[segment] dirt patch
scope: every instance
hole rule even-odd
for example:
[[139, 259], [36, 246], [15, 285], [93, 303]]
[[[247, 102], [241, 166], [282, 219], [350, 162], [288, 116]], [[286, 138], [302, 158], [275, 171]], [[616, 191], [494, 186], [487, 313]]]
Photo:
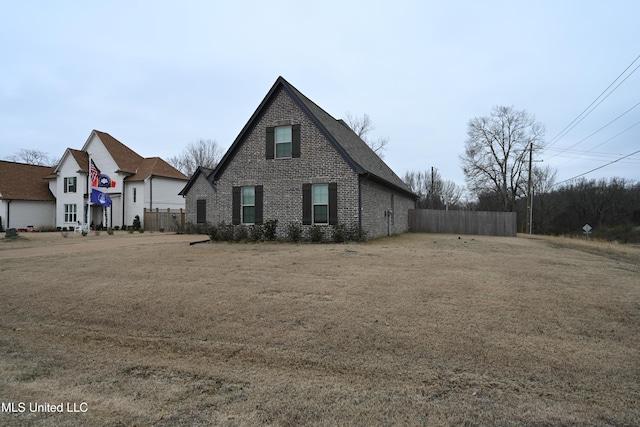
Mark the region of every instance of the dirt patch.
[[156, 233], [105, 235], [34, 238], [16, 243], [0, 242], [0, 389], [3, 402], [85, 403], [86, 412], [43, 413], [35, 412], [0, 413], [0, 425], [393, 425], [637, 425], [640, 421], [640, 280], [640, 264], [622, 247], [624, 255], [597, 255], [552, 239], [411, 234], [360, 244], [322, 245], [208, 243], [188, 246], [202, 237]]

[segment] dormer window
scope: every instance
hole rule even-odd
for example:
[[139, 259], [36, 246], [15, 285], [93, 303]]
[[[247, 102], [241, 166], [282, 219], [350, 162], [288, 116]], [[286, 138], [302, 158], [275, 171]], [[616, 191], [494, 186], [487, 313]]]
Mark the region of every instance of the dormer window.
[[291, 125], [282, 125], [274, 127], [266, 127], [266, 159], [283, 159], [300, 158], [300, 137], [301, 133], [299, 124], [295, 124]]
[[275, 128], [275, 158], [292, 158], [292, 126], [280, 126]]

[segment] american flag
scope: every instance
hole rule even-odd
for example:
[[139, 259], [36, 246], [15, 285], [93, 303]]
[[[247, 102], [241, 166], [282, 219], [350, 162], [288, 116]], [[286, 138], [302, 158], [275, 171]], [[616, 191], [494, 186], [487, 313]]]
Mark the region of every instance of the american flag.
[[98, 179], [100, 172], [93, 161], [94, 160], [91, 160], [90, 165], [90, 173], [91, 183], [92, 187], [97, 187], [98, 185]]

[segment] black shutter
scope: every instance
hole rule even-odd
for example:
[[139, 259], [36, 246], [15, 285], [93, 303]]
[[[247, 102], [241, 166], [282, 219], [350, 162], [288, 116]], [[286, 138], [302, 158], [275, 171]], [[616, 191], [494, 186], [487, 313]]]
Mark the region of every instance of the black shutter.
[[259, 225], [263, 224], [263, 185], [255, 186], [255, 217], [254, 222]]
[[303, 216], [302, 223], [304, 225], [310, 225], [312, 221], [312, 213], [311, 215], [312, 207], [311, 192], [312, 184], [302, 184], [302, 201], [303, 207], [302, 218]]
[[329, 207], [328, 205], [329, 213], [329, 225], [337, 225], [338, 223], [337, 195], [337, 183], [329, 183], [328, 185]]
[[200, 199], [198, 200], [197, 201], [197, 215], [196, 213], [197, 218], [196, 219], [197, 223], [205, 223], [206, 221], [206, 200], [204, 199]]
[[300, 126], [299, 124], [292, 126], [292, 158], [299, 158], [301, 149], [299, 148], [301, 147], [300, 142], [301, 139]]
[[273, 127], [267, 127], [266, 130], [266, 145], [265, 149], [266, 155], [266, 159], [274, 159], [274, 149], [275, 141], [274, 132], [275, 128]]
[[241, 187], [235, 187], [235, 185], [232, 189], [232, 225], [236, 225], [240, 224], [241, 220], [241, 212], [240, 214], [241, 206]]
[[64, 193], [67, 193], [67, 190], [68, 178], [64, 178]]

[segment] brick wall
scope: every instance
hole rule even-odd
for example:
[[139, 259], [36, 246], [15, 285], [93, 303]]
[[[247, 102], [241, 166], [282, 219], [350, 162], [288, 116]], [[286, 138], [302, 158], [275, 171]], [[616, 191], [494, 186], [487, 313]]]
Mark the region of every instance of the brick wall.
[[[408, 231], [408, 211], [415, 207], [414, 199], [364, 178], [361, 182], [362, 202], [362, 226], [370, 238], [385, 236], [388, 234], [396, 234]], [[393, 209], [393, 215], [389, 217], [385, 216], [385, 211]]]
[[207, 206], [206, 220], [211, 224], [215, 224], [217, 223], [214, 211], [216, 196], [214, 189], [209, 183], [203, 174], [199, 173], [198, 177], [190, 189], [185, 198], [185, 208], [186, 206], [185, 222], [195, 224], [197, 223], [197, 200], [202, 199], [207, 199]]
[[[286, 93], [281, 90], [270, 105], [247, 133], [215, 184], [215, 190], [201, 174], [189, 191], [186, 198], [186, 222], [196, 223], [196, 205], [198, 199], [207, 198], [207, 222], [213, 224], [232, 223], [232, 187], [263, 185], [263, 220], [278, 219], [277, 235], [285, 238], [289, 223], [298, 223], [303, 231], [303, 235], [307, 235], [309, 226], [302, 226], [302, 184], [337, 182], [338, 223], [354, 228], [359, 222], [359, 186], [362, 192], [362, 228], [372, 238], [408, 231], [408, 210], [414, 207], [414, 200], [403, 194], [358, 176], [322, 134]], [[266, 159], [266, 128], [280, 125], [284, 122], [301, 125], [301, 157], [286, 159]], [[385, 211], [393, 208], [394, 212], [387, 227]], [[326, 238], [330, 238], [332, 227], [323, 225]]]
[[[232, 186], [263, 185], [263, 220], [278, 219], [278, 236], [285, 237], [289, 222], [302, 223], [302, 183], [322, 183], [337, 182], [338, 197], [338, 222], [348, 225], [358, 224], [358, 177], [315, 126], [284, 91], [280, 91], [252, 129], [245, 135], [245, 139], [221, 175], [216, 185], [217, 194], [215, 198], [216, 209], [213, 214], [213, 223], [232, 223]], [[301, 124], [301, 154], [299, 158], [283, 159], [265, 159], [266, 127], [279, 125], [282, 121], [288, 121], [292, 124]], [[327, 238], [331, 227], [327, 226]]]

